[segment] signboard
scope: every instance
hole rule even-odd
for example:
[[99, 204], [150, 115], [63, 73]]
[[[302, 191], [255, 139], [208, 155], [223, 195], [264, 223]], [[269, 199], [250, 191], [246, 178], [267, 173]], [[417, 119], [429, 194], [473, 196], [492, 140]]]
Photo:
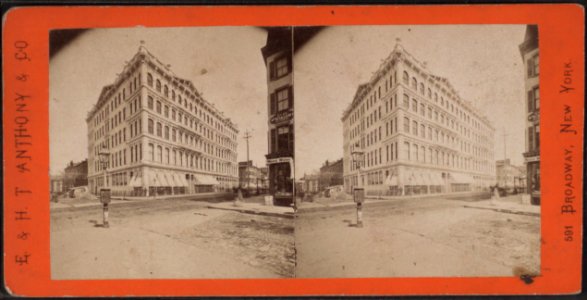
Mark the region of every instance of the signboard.
[[100, 192], [100, 199], [101, 203], [106, 204], [110, 203], [111, 199], [111, 190], [109, 189], [101, 189]]
[[293, 159], [290, 157], [280, 157], [282, 158], [277, 158], [267, 159], [267, 164], [274, 164], [278, 163], [293, 162]]
[[525, 162], [536, 162], [540, 161], [540, 156], [534, 156], [532, 157], [527, 157], [525, 158]]
[[365, 193], [363, 188], [355, 188], [353, 191], [353, 199], [355, 203], [363, 203], [364, 201], [364, 195]]
[[289, 121], [293, 118], [293, 111], [291, 110], [286, 110], [288, 111], [283, 111], [278, 113], [270, 118], [270, 123], [273, 124], [281, 123]]

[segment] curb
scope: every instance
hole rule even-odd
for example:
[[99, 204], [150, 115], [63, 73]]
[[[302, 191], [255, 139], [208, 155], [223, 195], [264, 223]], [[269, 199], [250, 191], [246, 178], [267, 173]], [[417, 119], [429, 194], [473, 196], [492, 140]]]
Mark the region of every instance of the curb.
[[207, 208], [212, 209], [217, 209], [222, 210], [233, 211], [243, 213], [259, 215], [266, 216], [279, 217], [284, 218], [293, 219], [295, 215], [293, 212], [289, 213], [285, 213], [267, 212], [251, 209], [243, 208], [235, 208], [221, 207], [210, 205], [207, 206]]
[[500, 208], [496, 208], [484, 207], [474, 206], [464, 205], [463, 207], [467, 208], [471, 208], [488, 210], [492, 210], [497, 212], [513, 214], [531, 216], [535, 217], [539, 217], [542, 215], [539, 213], [522, 211], [512, 210], [513, 209]]

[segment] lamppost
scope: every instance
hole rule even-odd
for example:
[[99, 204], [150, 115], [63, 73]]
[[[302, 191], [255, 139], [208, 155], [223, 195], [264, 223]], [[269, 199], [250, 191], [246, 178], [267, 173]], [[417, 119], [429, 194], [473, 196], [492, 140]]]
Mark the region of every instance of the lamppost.
[[108, 205], [110, 202], [110, 195], [111, 189], [106, 188], [107, 184], [107, 169], [110, 156], [108, 149], [104, 145], [101, 149], [98, 154], [100, 164], [103, 170], [104, 177], [104, 186], [100, 190], [100, 200], [103, 205], [103, 228], [109, 228], [108, 215]]
[[[359, 228], [363, 227], [362, 216], [362, 204], [364, 201], [364, 188], [362, 187], [353, 186], [353, 199], [357, 206], [357, 212], [356, 210], [357, 218], [357, 222], [356, 226]], [[357, 185], [361, 184], [359, 179], [361, 172], [361, 166], [363, 163], [364, 152], [359, 150], [354, 150], [351, 152], [352, 160], [353, 164], [358, 171], [357, 180]]]

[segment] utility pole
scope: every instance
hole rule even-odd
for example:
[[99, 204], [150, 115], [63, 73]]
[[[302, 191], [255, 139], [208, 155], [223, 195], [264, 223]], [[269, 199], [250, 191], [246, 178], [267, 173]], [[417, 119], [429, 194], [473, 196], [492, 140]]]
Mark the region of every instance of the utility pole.
[[253, 137], [252, 136], [248, 130], [245, 131], [244, 139], [246, 140], [247, 152], [247, 158], [246, 162], [247, 166], [246, 169], [247, 187], [248, 189], [250, 186], [250, 179], [249, 175], [250, 171], [249, 160], [249, 139]]
[[505, 127], [503, 129], [504, 146], [504, 163], [507, 158], [507, 146], [506, 137], [510, 135], [508, 134], [506, 134]]

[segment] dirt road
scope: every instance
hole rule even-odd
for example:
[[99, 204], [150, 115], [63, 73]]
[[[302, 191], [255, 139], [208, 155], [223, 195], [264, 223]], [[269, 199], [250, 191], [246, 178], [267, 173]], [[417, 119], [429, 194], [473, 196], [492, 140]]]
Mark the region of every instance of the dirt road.
[[243, 214], [235, 212], [207, 209], [206, 203], [186, 200], [161, 200], [110, 208], [110, 228], [101, 228], [102, 216], [100, 207], [56, 211], [51, 214], [51, 271], [53, 279], [157, 278], [269, 278], [292, 277], [294, 273], [293, 219]]

